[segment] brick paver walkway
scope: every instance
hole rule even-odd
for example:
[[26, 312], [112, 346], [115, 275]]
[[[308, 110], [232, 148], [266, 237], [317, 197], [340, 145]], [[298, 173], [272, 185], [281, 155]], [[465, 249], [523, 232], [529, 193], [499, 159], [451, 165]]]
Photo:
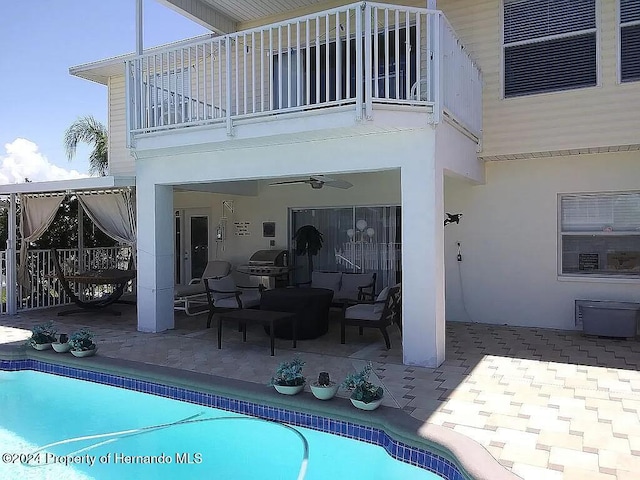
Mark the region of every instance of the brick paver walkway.
[[204, 316], [190, 317], [176, 316], [176, 330], [155, 334], [144, 334], [135, 330], [135, 310], [131, 307], [123, 307], [123, 317], [97, 315], [58, 317], [51, 311], [25, 313], [15, 317], [0, 316], [0, 343], [24, 342], [32, 325], [52, 318], [62, 333], [88, 326], [96, 332], [100, 355], [174, 367], [261, 383], [267, 382], [277, 364], [297, 352], [307, 362], [305, 373], [311, 378], [326, 369], [335, 380], [373, 360], [379, 382], [385, 386], [385, 405], [403, 409], [418, 419], [446, 426], [472, 438], [484, 446], [505, 466], [527, 480], [580, 479], [623, 480], [640, 479], [640, 342], [583, 337], [577, 332], [453, 323], [447, 325], [446, 362], [437, 369], [402, 366], [400, 335], [396, 330], [391, 336], [392, 350], [386, 351], [379, 332], [372, 330], [359, 337], [356, 327], [348, 330], [346, 346], [339, 343], [339, 326], [334, 317], [329, 333], [319, 340], [299, 341], [297, 351], [286, 341], [277, 341], [275, 358], [269, 356], [268, 337], [260, 328], [249, 329], [247, 343], [242, 343], [241, 334], [231, 327], [225, 330], [222, 350], [217, 350], [215, 329], [206, 330]]

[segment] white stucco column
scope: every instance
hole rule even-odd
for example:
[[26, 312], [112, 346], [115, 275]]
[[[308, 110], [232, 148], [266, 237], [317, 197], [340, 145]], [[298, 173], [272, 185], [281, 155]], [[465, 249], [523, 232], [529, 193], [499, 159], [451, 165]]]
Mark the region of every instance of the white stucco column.
[[173, 294], [174, 288], [173, 213], [173, 190], [172, 186], [156, 185], [150, 182], [137, 182], [137, 228], [138, 232], [137, 247], [137, 296], [138, 330], [145, 332], [157, 332], [174, 328]]
[[403, 306], [403, 364], [436, 367], [445, 360], [444, 264], [443, 223], [443, 179], [442, 170], [435, 167], [434, 149], [428, 149], [424, 156], [411, 158], [401, 170], [402, 220], [402, 261], [403, 277], [402, 284]]

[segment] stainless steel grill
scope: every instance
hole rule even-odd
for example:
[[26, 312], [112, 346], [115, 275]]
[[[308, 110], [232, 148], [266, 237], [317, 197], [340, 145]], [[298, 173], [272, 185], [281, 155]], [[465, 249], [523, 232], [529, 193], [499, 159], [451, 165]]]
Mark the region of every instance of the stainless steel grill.
[[272, 277], [287, 275], [291, 268], [288, 265], [288, 252], [285, 250], [257, 250], [251, 257], [248, 264], [238, 266], [236, 271], [251, 275]]

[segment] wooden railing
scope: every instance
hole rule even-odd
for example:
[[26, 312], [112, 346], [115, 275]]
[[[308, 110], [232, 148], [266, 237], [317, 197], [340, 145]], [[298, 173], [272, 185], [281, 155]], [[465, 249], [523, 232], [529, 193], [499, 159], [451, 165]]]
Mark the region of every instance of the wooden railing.
[[381, 103], [433, 107], [433, 122], [438, 123], [442, 109], [448, 109], [460, 123], [477, 136], [481, 130], [481, 73], [461, 45], [441, 11], [365, 2], [349, 5], [252, 29], [182, 45], [139, 56], [127, 62], [127, 121], [132, 134], [199, 125], [226, 125], [230, 132], [233, 120], [336, 106], [353, 106], [356, 118], [371, 118], [373, 105]]

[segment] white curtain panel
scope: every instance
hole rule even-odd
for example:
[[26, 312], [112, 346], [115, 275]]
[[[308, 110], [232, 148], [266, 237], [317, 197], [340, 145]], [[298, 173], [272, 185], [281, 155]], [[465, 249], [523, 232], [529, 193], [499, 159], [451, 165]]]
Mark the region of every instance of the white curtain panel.
[[123, 191], [98, 193], [78, 193], [77, 196], [80, 203], [91, 219], [103, 232], [118, 242], [125, 243], [131, 246], [133, 255], [135, 260], [135, 255], [137, 235], [135, 208], [135, 195], [134, 191], [124, 190]]
[[20, 199], [21, 210], [20, 223], [20, 231], [22, 240], [20, 251], [20, 262], [18, 270], [18, 280], [19, 284], [28, 289], [30, 288], [26, 262], [28, 243], [33, 242], [40, 238], [47, 230], [51, 224], [61, 204], [65, 197], [65, 195], [33, 197], [21, 194]]

